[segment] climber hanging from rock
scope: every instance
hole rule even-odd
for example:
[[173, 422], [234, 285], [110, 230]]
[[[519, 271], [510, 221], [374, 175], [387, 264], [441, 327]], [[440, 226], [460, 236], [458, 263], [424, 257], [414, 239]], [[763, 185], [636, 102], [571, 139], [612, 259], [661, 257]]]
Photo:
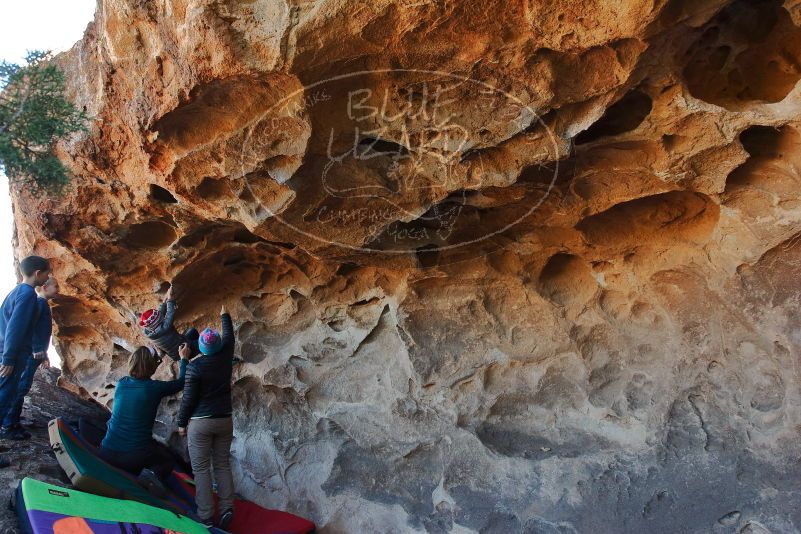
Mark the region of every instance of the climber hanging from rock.
[[192, 357], [198, 354], [198, 331], [194, 328], [189, 328], [181, 335], [173, 325], [176, 308], [176, 302], [173, 296], [173, 287], [171, 284], [159, 309], [150, 309], [141, 314], [139, 324], [143, 329], [145, 336], [153, 342], [160, 351], [170, 356], [176, 362], [179, 358], [178, 348], [183, 343], [187, 343], [192, 351]]
[[40, 309], [35, 289], [47, 282], [51, 274], [51, 266], [47, 259], [37, 256], [28, 256], [18, 264], [22, 275], [22, 283], [18, 284], [7, 296], [0, 307], [0, 349], [2, 353], [2, 360], [0, 364], [0, 415], [3, 419], [0, 431], [0, 439], [26, 440], [26, 433], [14, 423], [13, 412], [22, 376], [27, 367], [29, 359], [33, 357], [33, 334]]

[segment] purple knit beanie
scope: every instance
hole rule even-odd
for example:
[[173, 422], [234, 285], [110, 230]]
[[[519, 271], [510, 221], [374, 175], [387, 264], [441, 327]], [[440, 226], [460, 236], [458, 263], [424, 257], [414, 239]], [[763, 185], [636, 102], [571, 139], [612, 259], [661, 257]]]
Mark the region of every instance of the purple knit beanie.
[[200, 352], [205, 355], [211, 355], [220, 351], [223, 345], [221, 336], [219, 332], [210, 328], [206, 328], [199, 334], [198, 344]]

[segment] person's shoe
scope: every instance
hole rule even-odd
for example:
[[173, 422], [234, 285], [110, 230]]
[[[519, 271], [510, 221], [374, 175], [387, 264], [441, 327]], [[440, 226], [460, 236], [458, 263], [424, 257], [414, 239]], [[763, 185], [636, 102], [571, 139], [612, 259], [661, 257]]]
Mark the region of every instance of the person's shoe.
[[232, 521], [234, 516], [234, 512], [232, 509], [228, 509], [220, 514], [219, 522], [218, 523], [218, 527], [223, 530], [227, 530]]
[[213, 518], [209, 518], [204, 520], [201, 519], [200, 522], [202, 525], [210, 529], [214, 527], [214, 523]]
[[163, 484], [152, 470], [148, 469], [143, 469], [138, 477], [138, 482], [150, 493], [155, 496], [162, 498], [166, 497], [167, 491]]
[[30, 434], [26, 432], [22, 431], [9, 427], [0, 428], [0, 439], [7, 440], [23, 441], [30, 438]]

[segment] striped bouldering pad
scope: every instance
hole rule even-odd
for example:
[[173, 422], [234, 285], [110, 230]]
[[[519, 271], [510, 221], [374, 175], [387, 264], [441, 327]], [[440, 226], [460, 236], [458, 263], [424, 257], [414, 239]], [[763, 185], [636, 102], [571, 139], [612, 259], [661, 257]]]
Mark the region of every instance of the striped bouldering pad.
[[76, 432], [60, 418], [51, 421], [48, 426], [50, 442], [58, 462], [76, 488], [93, 494], [119, 499], [132, 500], [166, 509], [179, 514], [190, 515], [194, 503], [183, 500], [172, 494], [168, 494], [165, 498], [155, 496], [142, 487], [134, 476], [123, 470], [115, 468], [104, 461], [96, 454], [95, 448], [90, 445]]
[[187, 517], [159, 508], [132, 501], [118, 500], [52, 485], [26, 477], [20, 483], [16, 492], [15, 505], [22, 533], [28, 534], [209, 534], [209, 529]]

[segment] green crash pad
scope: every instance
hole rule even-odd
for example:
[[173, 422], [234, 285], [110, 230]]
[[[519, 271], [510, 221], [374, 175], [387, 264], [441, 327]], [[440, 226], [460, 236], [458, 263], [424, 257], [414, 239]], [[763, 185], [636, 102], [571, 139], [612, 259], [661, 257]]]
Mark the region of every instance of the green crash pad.
[[208, 534], [208, 530], [202, 525], [187, 517], [159, 508], [132, 501], [119, 500], [52, 485], [26, 477], [18, 487], [16, 507], [23, 531], [35, 534], [46, 533], [66, 534], [70, 533], [81, 534], [90, 532], [96, 534], [128, 532], [149, 533], [153, 532], [195, 534]]
[[180, 514], [191, 513], [192, 504], [170, 494], [162, 499], [150, 493], [140, 485], [135, 477], [106, 463], [96, 455], [96, 451], [69, 427], [61, 418], [50, 421], [48, 429], [51, 446], [61, 467], [66, 473], [75, 487], [86, 492], [113, 498], [132, 500], [167, 509]]

